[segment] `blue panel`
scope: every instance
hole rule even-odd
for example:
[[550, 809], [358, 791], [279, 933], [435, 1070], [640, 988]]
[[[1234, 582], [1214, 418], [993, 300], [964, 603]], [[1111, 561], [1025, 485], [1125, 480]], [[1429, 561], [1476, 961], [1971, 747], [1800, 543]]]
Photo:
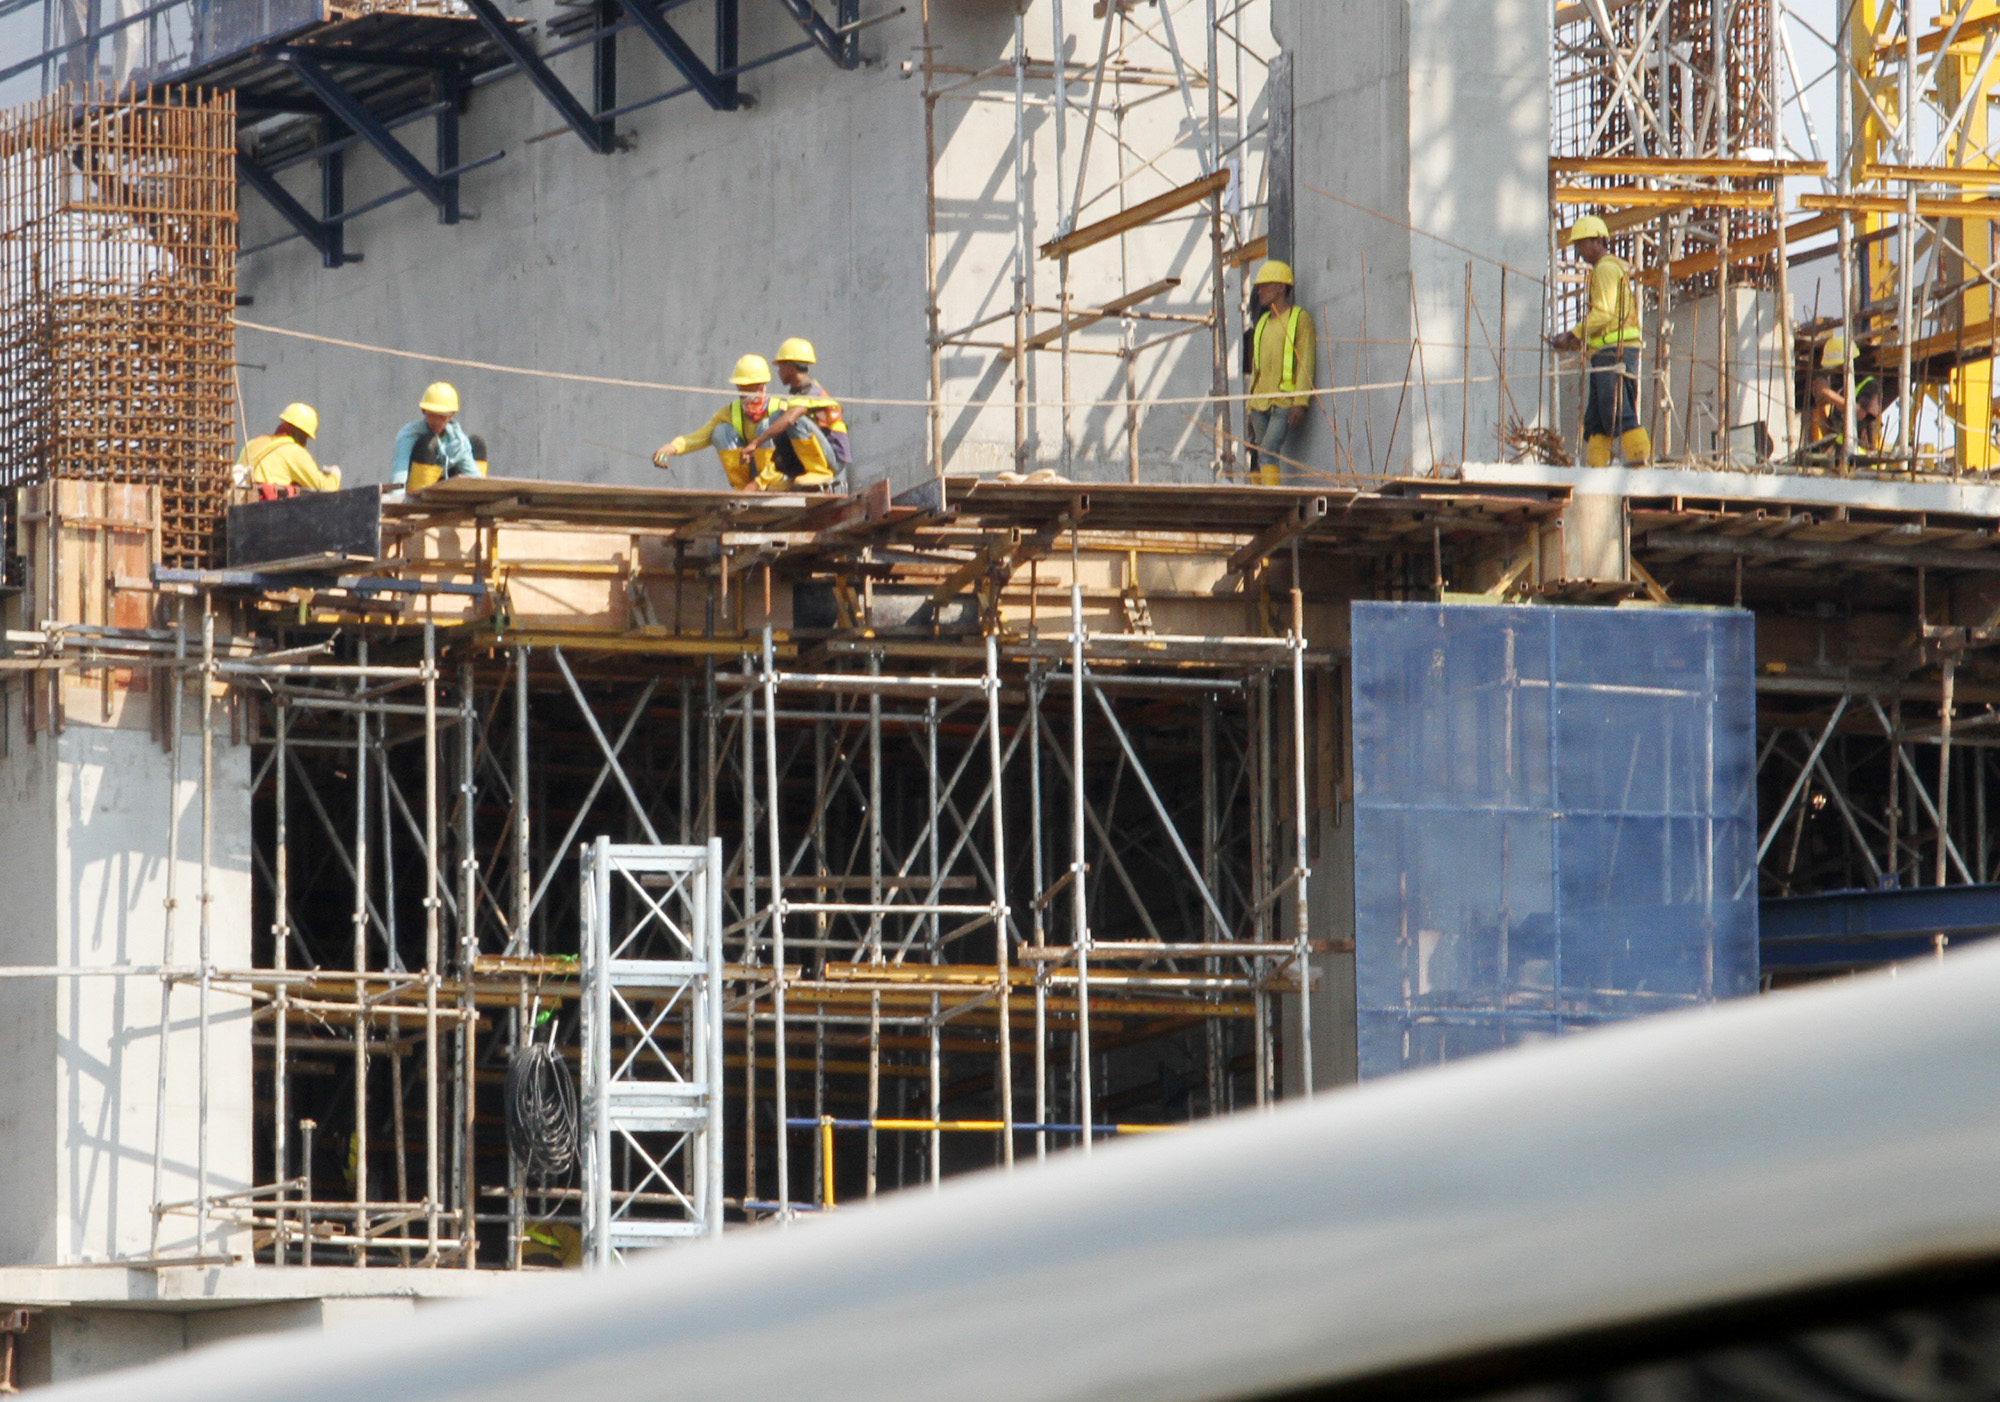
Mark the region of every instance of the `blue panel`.
[[1602, 1023], [1754, 992], [1758, 984], [1752, 618], [1747, 612], [1356, 603], [1353, 609], [1357, 1006], [1362, 1076], [1392, 1073]]

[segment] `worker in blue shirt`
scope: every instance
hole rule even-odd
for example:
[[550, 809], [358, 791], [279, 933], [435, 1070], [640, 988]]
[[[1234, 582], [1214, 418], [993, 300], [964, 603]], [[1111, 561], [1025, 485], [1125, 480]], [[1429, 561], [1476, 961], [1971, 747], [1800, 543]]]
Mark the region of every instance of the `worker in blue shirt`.
[[437, 381], [426, 388], [419, 407], [423, 417], [402, 427], [395, 446], [391, 483], [414, 493], [441, 480], [487, 473], [483, 440], [469, 434], [455, 421], [461, 404], [454, 385]]

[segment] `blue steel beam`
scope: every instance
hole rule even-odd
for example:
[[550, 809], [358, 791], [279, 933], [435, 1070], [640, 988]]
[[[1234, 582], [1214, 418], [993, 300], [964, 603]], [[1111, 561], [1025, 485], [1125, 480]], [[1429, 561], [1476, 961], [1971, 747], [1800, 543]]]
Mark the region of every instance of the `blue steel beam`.
[[[661, 8], [652, 0], [620, 0], [623, 7], [641, 29], [712, 108], [725, 111], [736, 110], [739, 104], [736, 80], [732, 77], [722, 77], [704, 63], [682, 36], [672, 28]], [[721, 0], [722, 7], [734, 11], [734, 0]]]
[[856, 61], [847, 38], [830, 26], [819, 14], [813, 0], [779, 0], [783, 6], [812, 39], [813, 43], [843, 68], [854, 68]]
[[533, 48], [525, 36], [515, 29], [491, 0], [465, 0], [497, 46], [502, 49], [585, 144], [598, 154], [608, 154], [614, 149], [612, 123], [595, 115], [583, 105]]
[[1765, 899], [1760, 902], [1760, 953], [1764, 971], [1859, 968], [1931, 956], [1941, 935], [1951, 947], [2000, 935], [2000, 885], [1984, 884], [1877, 891], [1853, 891], [1798, 897]]
[[735, 73], [739, 63], [739, 0], [715, 0], [714, 12], [715, 28], [715, 65], [718, 72], [726, 76], [732, 92], [737, 92]]
[[320, 253], [324, 266], [336, 268], [349, 261], [358, 261], [358, 255], [345, 255], [341, 225], [315, 217], [279, 183], [276, 177], [256, 160], [239, 152], [236, 159], [239, 177], [253, 188], [303, 237]]
[[456, 177], [440, 178], [412, 154], [377, 117], [349, 92], [314, 58], [289, 50], [279, 50], [274, 57], [291, 67], [337, 117], [347, 124], [438, 209], [443, 223], [456, 223]]

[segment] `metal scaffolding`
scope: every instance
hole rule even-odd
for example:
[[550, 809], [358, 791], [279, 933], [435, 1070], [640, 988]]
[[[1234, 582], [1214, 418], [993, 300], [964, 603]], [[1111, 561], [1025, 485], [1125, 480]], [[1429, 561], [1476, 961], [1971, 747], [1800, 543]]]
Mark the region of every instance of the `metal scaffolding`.
[[[2000, 204], [1985, 196], [1996, 165], [1988, 108], [1997, 82], [1994, 10], [1988, 0], [1952, 0], [1920, 20], [1914, 0], [1856, 0], [1827, 19], [1782, 0], [1595, 0], [1555, 6], [1551, 185], [1559, 210], [1601, 212], [1649, 302], [1649, 367], [1643, 403], [1661, 456], [1812, 470], [1988, 474], [1994, 465], [1991, 369], [1995, 346], [1993, 221]], [[1882, 393], [1882, 413], [1856, 404], [1870, 382]]]
[[[740, 624], [756, 581], [722, 581], [708, 608], [737, 617], [741, 635], [534, 642], [434, 621], [447, 587], [409, 580], [397, 601], [376, 599], [340, 629], [246, 628], [242, 586], [170, 582], [170, 628], [47, 624], [41, 648], [7, 662], [54, 695], [28, 713], [59, 729], [64, 688], [105, 673], [151, 677], [175, 800], [199, 808], [202, 849], [192, 863], [170, 826], [169, 882], [199, 871], [198, 928], [169, 931], [162, 965], [120, 974], [162, 980], [161, 1021], [209, 1024], [217, 997], [251, 1000], [258, 1094], [253, 1188], [210, 1189], [207, 1051], [160, 1071], [156, 1099], [198, 1077], [203, 1102], [197, 1192], [155, 1205], [155, 1218], [192, 1218], [201, 1243], [248, 1231], [260, 1260], [323, 1264], [521, 1265], [545, 1249], [602, 1260], [651, 1237], [821, 1209], [837, 1200], [1254, 1104], [1313, 1084], [1307, 981], [1306, 648], [1296, 587], [1289, 628], [1275, 636], [1178, 635], [1087, 622], [1083, 553], [1072, 548], [1067, 617], [923, 641], [834, 637], [809, 669], [772, 627]], [[583, 1176], [538, 1177], [502, 1149], [508, 1107], [492, 1082], [537, 1035], [582, 1064]], [[256, 938], [250, 967], [221, 967], [210, 951], [208, 894], [219, 748], [247, 743], [253, 767]]]
[[[1009, 56], [982, 66], [967, 66], [933, 41], [929, 3], [922, 9], [932, 470], [946, 470], [945, 359], [955, 349], [973, 351], [1012, 386], [1014, 470], [1027, 473], [1040, 462], [1070, 476], [1089, 449], [1075, 413], [1078, 391], [1078, 356], [1116, 359], [1118, 373], [1104, 393], [1126, 401], [1118, 426], [1097, 434], [1105, 450], [1121, 439], [1128, 480], [1141, 481], [1142, 358], [1194, 335], [1209, 342], [1213, 403], [1186, 427], [1210, 443], [1213, 476], [1241, 475], [1229, 388], [1231, 337], [1228, 274], [1289, 245], [1289, 186], [1268, 181], [1272, 111], [1289, 130], [1289, 89], [1280, 105], [1267, 97], [1267, 73], [1276, 58], [1248, 32], [1266, 13], [1254, 0], [1168, 0], [1147, 10], [1127, 3], [1097, 4], [1080, 30], [1066, 28], [1076, 0], [1048, 0], [1048, 48], [1038, 57], [1026, 0], [1016, 8]], [[940, 107], [1011, 112], [1012, 132], [1002, 178], [1011, 183], [1012, 250], [1006, 291], [982, 286], [962, 255], [982, 224], [941, 215], [937, 173], [946, 153], [938, 137]], [[1177, 223], [1197, 229], [1199, 253], [1177, 268], [1135, 257], [1125, 236]], [[1089, 286], [1112, 294], [1079, 303], [1073, 262], [1095, 261]], [[1037, 357], [1055, 357], [1060, 394], [1037, 393]], [[1033, 399], [1059, 399], [1054, 448]], [[945, 327], [946, 302], [975, 311], [965, 325]], [[1162, 120], [1155, 107], [1174, 106], [1181, 120]], [[1054, 263], [1053, 289], [1035, 268]]]

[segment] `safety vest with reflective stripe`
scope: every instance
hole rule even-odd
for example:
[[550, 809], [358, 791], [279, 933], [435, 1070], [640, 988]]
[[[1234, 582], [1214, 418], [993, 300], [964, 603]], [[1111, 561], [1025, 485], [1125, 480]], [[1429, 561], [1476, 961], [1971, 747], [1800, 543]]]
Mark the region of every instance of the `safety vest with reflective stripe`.
[[[1302, 308], [1295, 304], [1287, 312], [1286, 333], [1280, 382], [1274, 394], [1285, 395], [1296, 393], [1297, 358], [1296, 346]], [[1256, 366], [1261, 364], [1264, 329], [1272, 314], [1267, 311], [1260, 315], [1255, 332], [1253, 350], [1253, 374]]]

